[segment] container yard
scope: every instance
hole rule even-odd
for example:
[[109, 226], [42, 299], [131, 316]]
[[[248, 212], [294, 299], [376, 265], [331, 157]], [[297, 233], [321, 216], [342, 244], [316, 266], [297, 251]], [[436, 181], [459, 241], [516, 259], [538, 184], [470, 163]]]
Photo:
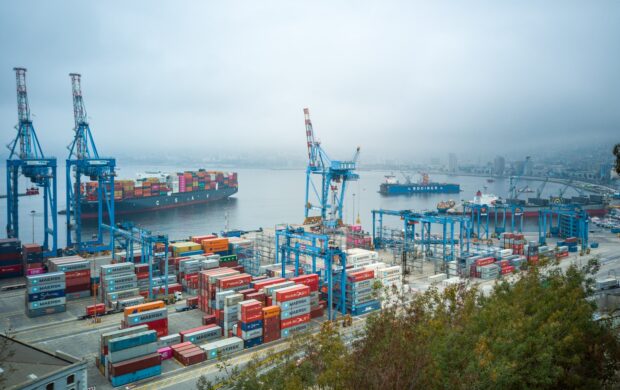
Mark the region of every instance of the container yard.
[[[82, 290], [81, 283], [67, 283], [85, 260], [76, 257], [48, 259], [59, 270], [25, 277], [26, 290], [5, 290], [0, 293], [3, 325], [11, 328], [18, 339], [54, 350], [58, 349], [89, 360], [89, 384], [108, 388], [134, 383], [157, 383], [162, 374], [180, 375], [190, 369], [194, 379], [224, 353], [239, 361], [257, 348], [276, 348], [294, 334], [316, 330], [320, 322], [327, 321], [325, 283], [319, 273], [294, 273], [294, 267], [287, 265], [283, 276], [280, 265], [259, 264], [266, 274], [254, 276], [244, 272], [243, 263], [234, 264], [228, 261], [215, 267], [213, 258], [205, 255], [198, 262], [206, 267], [183, 275], [197, 275], [197, 287], [181, 288], [181, 295], [170, 294], [148, 299], [148, 292], [136, 287], [141, 263], [121, 262], [120, 255], [115, 264], [101, 264], [97, 268], [98, 279], [89, 276], [91, 294], [67, 299], [67, 294]], [[481, 246], [466, 257], [459, 257], [452, 276], [448, 264], [443, 272], [436, 273], [432, 258], [425, 260], [421, 271], [403, 272], [403, 265], [393, 261], [392, 249], [374, 251], [358, 248], [345, 249], [349, 259], [345, 281], [345, 312], [360, 319], [389, 303], [389, 296], [372, 294], [372, 285], [377, 281], [413, 293], [435, 285], [440, 288], [469, 279], [484, 286], [517, 272], [521, 265], [551, 258], [561, 260], [561, 266], [576, 262], [583, 263], [595, 252], [580, 257], [577, 248], [578, 240], [571, 238], [550, 240], [546, 245], [536, 245], [529, 234], [504, 234], [490, 245]], [[615, 253], [620, 247], [615, 237], [604, 231], [594, 236], [602, 246], [595, 251], [603, 260], [604, 268], [617, 268], [619, 259]], [[193, 252], [192, 237], [173, 247], [188, 249], [171, 257], [170, 275], [180, 278], [183, 261], [195, 261]], [[618, 282], [601, 278], [601, 289], [615, 288]], [[340, 296], [342, 279], [338, 278], [333, 287], [334, 297]], [[24, 279], [3, 279], [2, 287], [8, 287]], [[301, 270], [312, 265], [310, 257], [299, 260]], [[26, 298], [26, 309], [15, 303], [23, 293]], [[242, 239], [256, 242], [256, 233]], [[229, 242], [228, 256], [233, 256]]]

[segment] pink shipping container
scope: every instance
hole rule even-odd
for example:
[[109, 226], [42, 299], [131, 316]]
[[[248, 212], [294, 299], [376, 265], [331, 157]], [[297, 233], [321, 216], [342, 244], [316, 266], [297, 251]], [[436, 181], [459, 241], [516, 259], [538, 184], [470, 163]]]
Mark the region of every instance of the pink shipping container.
[[35, 268], [31, 269], [27, 269], [26, 274], [29, 275], [36, 275], [45, 273], [45, 269], [43, 268]]
[[173, 351], [171, 347], [165, 347], [157, 350], [158, 355], [159, 354], [162, 361], [165, 360], [171, 359], [173, 356]]

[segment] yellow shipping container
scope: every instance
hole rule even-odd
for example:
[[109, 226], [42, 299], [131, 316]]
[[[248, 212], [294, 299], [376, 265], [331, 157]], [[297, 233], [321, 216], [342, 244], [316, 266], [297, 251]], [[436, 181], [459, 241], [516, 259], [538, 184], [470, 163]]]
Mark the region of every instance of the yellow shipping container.
[[170, 244], [170, 246], [172, 249], [173, 253], [175, 256], [188, 252], [199, 250], [201, 250], [201, 245], [190, 241], [188, 242], [178, 242]]

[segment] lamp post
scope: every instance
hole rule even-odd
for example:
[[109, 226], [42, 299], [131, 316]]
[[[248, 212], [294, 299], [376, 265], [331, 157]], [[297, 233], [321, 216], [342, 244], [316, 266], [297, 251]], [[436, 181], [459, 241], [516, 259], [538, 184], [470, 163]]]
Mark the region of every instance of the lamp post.
[[34, 238], [34, 224], [35, 210], [31, 210], [30, 212], [32, 219], [32, 243], [36, 242], [35, 241]]

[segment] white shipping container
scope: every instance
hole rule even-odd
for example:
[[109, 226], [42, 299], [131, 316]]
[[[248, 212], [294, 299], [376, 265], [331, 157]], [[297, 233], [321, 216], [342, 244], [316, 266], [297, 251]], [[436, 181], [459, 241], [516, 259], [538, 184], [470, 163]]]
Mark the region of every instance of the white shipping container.
[[118, 351], [108, 353], [107, 358], [111, 363], [116, 363], [122, 361], [127, 360], [146, 355], [156, 352], [158, 347], [156, 342], [150, 343]]
[[176, 333], [177, 334], [173, 334], [166, 336], [160, 337], [158, 341], [158, 347], [161, 348], [168, 346], [174, 345], [180, 343], [181, 343], [181, 338], [180, 334]]
[[236, 337], [231, 337], [224, 339], [215, 341], [201, 345], [200, 344], [200, 348], [206, 352], [206, 356], [208, 360], [215, 359], [220, 355], [225, 355], [233, 353], [239, 351], [243, 350], [243, 339]]
[[49, 307], [57, 306], [66, 304], [66, 298], [64, 297], [58, 297], [60, 298], [56, 298], [38, 301], [32, 302], [28, 302], [28, 308], [32, 310], [37, 309], [41, 309]]
[[168, 310], [167, 308], [159, 308], [161, 309], [156, 309], [128, 315], [127, 318], [127, 322], [128, 326], [133, 326], [150, 322], [167, 318]]
[[183, 340], [191, 342], [195, 344], [209, 341], [217, 339], [222, 337], [222, 328], [219, 326], [215, 326], [213, 327], [194, 332], [183, 336]]
[[261, 337], [263, 332], [263, 327], [255, 329], [248, 331], [243, 331], [242, 329], [242, 338], [243, 340], [247, 340], [258, 337]]

